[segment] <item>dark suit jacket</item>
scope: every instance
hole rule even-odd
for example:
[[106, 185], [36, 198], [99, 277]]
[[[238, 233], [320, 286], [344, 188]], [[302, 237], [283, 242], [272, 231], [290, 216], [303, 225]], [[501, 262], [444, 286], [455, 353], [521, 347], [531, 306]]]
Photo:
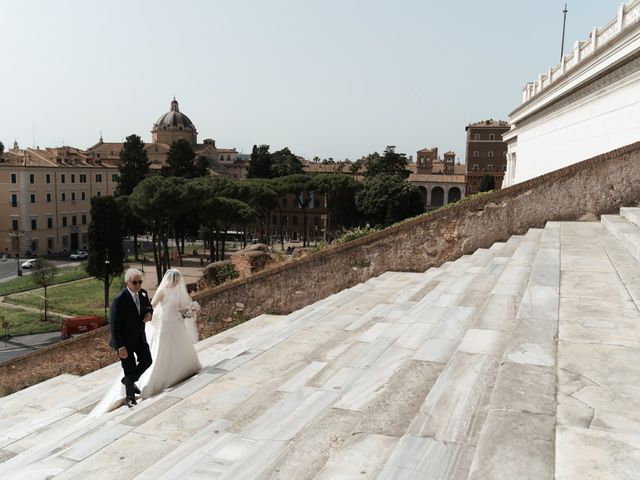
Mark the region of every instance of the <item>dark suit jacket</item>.
[[114, 299], [111, 305], [110, 314], [111, 339], [110, 346], [116, 350], [123, 346], [132, 351], [136, 349], [139, 345], [147, 343], [145, 332], [145, 325], [143, 319], [146, 314], [154, 312], [146, 290], [141, 289], [139, 293], [140, 305], [140, 313], [138, 313], [135, 303], [126, 286]]

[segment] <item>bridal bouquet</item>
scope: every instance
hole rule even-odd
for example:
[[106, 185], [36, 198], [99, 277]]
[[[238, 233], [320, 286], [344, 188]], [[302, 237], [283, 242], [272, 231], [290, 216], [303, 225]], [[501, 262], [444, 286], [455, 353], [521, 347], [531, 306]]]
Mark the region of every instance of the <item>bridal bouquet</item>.
[[201, 308], [197, 301], [191, 301], [184, 310], [180, 311], [183, 319], [196, 317]]
[[197, 301], [191, 301], [187, 306], [181, 313], [182, 317], [184, 321], [185, 328], [188, 334], [191, 339], [192, 343], [197, 343], [199, 339], [195, 318], [196, 319], [197, 314], [201, 308]]

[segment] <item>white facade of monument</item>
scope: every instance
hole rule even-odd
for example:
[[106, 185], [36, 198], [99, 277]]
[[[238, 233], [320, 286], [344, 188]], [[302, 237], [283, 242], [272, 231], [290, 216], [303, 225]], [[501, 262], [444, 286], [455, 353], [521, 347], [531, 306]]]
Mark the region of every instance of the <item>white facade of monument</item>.
[[508, 144], [505, 185], [509, 186], [626, 145], [640, 141], [640, 0], [633, 0], [619, 8], [617, 16], [605, 26], [592, 31], [588, 40], [577, 42], [572, 53], [564, 57], [562, 62], [523, 87], [523, 103], [510, 114], [511, 130], [502, 136]]

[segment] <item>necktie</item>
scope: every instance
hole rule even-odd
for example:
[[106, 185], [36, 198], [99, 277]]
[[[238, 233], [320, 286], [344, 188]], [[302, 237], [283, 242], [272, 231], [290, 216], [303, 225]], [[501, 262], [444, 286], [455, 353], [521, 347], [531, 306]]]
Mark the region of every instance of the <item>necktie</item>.
[[138, 294], [136, 294], [134, 295], [134, 299], [139, 315], [140, 313], [140, 302]]

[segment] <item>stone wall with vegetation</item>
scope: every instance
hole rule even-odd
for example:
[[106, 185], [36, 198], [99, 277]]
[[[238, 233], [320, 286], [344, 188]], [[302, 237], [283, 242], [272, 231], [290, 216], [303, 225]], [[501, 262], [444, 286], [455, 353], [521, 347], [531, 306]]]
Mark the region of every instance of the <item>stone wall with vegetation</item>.
[[[200, 332], [205, 334], [218, 330], [207, 327], [227, 322], [230, 326], [236, 321], [266, 313], [285, 314], [387, 271], [421, 271], [506, 239], [513, 234], [521, 234], [533, 227], [543, 227], [546, 221], [592, 219], [602, 214], [616, 212], [620, 206], [637, 205], [640, 200], [640, 142], [625, 147], [498, 191], [472, 198], [344, 244], [333, 246], [285, 264], [281, 264], [251, 276], [196, 293], [195, 298], [202, 304]], [[68, 373], [83, 373], [88, 369], [101, 367], [112, 355], [98, 346], [109, 336], [105, 328], [0, 365], [0, 392], [5, 384], [11, 389], [20, 388], [28, 384], [28, 371], [38, 372], [40, 380], [47, 376], [41, 372]], [[43, 365], [55, 365], [55, 369], [44, 369]], [[20, 371], [20, 382], [14, 381]]]
[[[563, 220], [595, 219], [602, 214], [615, 212], [622, 206], [636, 205], [640, 200], [640, 143], [636, 143], [507, 188], [463, 201], [347, 243], [336, 246], [256, 274], [250, 277], [196, 293], [196, 299], [203, 305], [202, 318], [210, 321], [236, 316], [250, 318], [262, 313], [285, 314], [388, 271], [422, 271], [472, 252], [481, 247], [488, 247], [497, 241], [504, 241], [514, 234], [521, 234], [534, 227], [543, 227], [546, 221]], [[238, 310], [238, 302], [242, 303], [242, 311]]]

